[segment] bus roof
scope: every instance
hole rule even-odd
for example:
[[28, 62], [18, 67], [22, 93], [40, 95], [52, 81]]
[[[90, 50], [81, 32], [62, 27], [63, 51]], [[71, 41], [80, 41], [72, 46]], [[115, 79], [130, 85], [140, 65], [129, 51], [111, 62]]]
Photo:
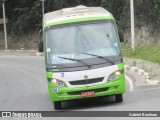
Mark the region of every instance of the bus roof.
[[52, 12], [51, 12], [44, 14], [43, 23], [44, 26], [43, 27], [59, 24], [69, 23], [73, 22], [88, 21], [93, 20], [110, 19], [114, 19], [111, 13], [104, 9], [105, 8], [99, 7], [88, 7], [81, 5], [80, 5], [76, 7], [66, 8]]

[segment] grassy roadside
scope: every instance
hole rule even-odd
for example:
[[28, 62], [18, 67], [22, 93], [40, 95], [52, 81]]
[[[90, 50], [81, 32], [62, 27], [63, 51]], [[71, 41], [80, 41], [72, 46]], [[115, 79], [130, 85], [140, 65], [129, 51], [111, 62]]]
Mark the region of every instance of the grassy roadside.
[[126, 47], [122, 47], [122, 52], [123, 56], [129, 57], [130, 58], [134, 58], [141, 59], [153, 62], [158, 63], [160, 64], [160, 46], [158, 45], [146, 45], [144, 46], [140, 45], [135, 48], [135, 52], [132, 52], [132, 49], [129, 48], [129, 49], [124, 48]]

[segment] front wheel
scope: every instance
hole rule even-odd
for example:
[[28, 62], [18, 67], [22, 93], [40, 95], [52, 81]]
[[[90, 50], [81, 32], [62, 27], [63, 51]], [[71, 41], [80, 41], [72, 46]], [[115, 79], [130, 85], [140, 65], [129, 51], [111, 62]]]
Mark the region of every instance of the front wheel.
[[120, 103], [118, 102], [123, 102], [123, 98], [122, 94], [116, 94], [115, 97], [115, 102]]
[[58, 110], [62, 108], [62, 106], [61, 101], [54, 101], [53, 104], [54, 102], [54, 106], [55, 110]]

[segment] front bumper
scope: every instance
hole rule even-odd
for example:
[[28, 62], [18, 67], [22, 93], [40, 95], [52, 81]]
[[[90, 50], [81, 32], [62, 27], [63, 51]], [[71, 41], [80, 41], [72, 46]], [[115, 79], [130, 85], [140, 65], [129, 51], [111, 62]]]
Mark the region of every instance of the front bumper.
[[[116, 81], [111, 81], [105, 84], [91, 86], [83, 87], [71, 88], [59, 87], [57, 86], [58, 90], [59, 89], [58, 91], [54, 91], [55, 86], [54, 86], [48, 82], [48, 87], [50, 99], [52, 101], [61, 101], [68, 100], [79, 99], [92, 97], [105, 96], [119, 94], [121, 94], [125, 92], [125, 82], [124, 77], [123, 79], [115, 80]], [[83, 92], [84, 91], [95, 91], [95, 95], [94, 96], [84, 97], [81, 96], [81, 92]]]

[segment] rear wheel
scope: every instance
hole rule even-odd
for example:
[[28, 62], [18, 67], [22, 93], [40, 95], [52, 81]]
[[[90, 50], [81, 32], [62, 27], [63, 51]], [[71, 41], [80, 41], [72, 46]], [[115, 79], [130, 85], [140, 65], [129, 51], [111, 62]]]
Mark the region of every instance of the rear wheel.
[[123, 98], [122, 94], [116, 94], [115, 97], [115, 102], [120, 103], [118, 102], [123, 102]]
[[61, 101], [54, 101], [53, 104], [54, 102], [54, 106], [55, 110], [58, 110], [62, 108], [62, 106]]

